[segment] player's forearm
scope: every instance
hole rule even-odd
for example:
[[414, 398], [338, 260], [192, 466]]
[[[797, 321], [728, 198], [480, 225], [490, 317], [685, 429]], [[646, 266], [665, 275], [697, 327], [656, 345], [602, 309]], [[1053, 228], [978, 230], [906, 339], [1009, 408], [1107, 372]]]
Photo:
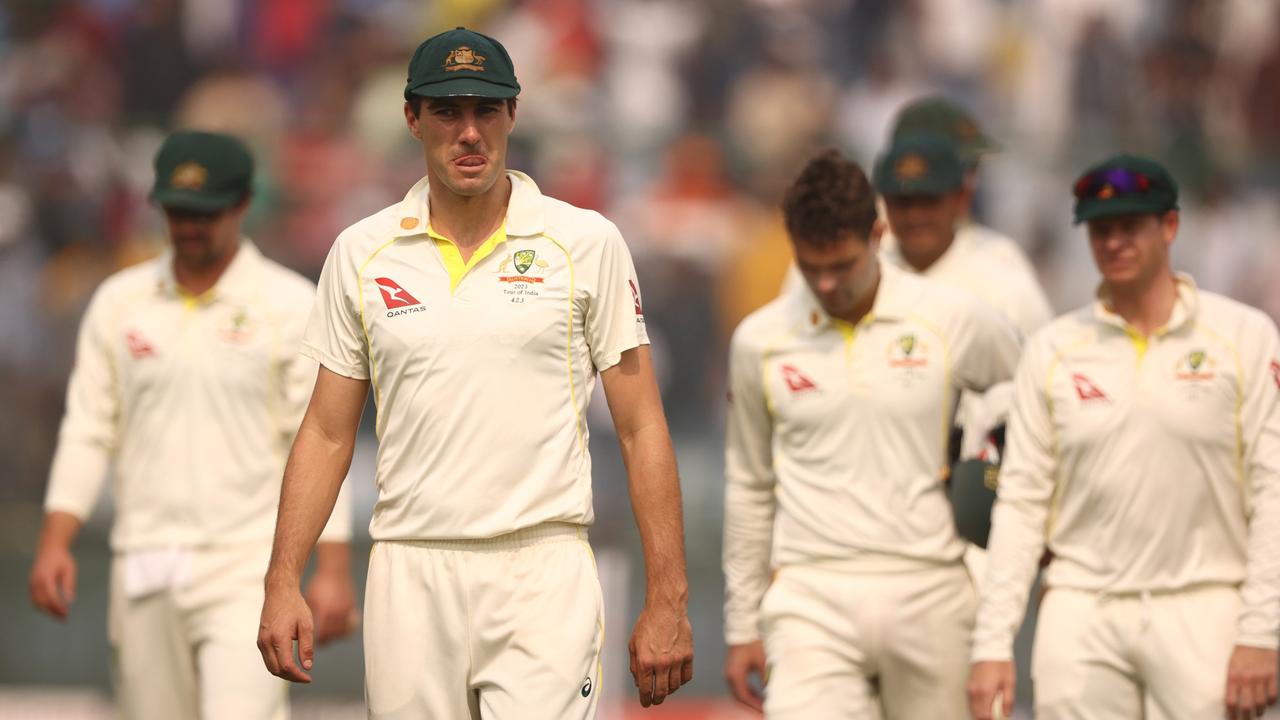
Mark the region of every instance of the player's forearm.
[[683, 607], [687, 605], [688, 588], [686, 572], [681, 494], [673, 448], [664, 422], [656, 421], [619, 438], [628, 474], [631, 502], [642, 543], [646, 575], [646, 604], [665, 603]]
[[[267, 584], [279, 582], [297, 586], [308, 556], [318, 540], [327, 520], [332, 512], [352, 457], [354, 444], [352, 440], [330, 438], [304, 424], [295, 441], [284, 475], [271, 561], [267, 576]], [[317, 560], [337, 560], [335, 547], [347, 548], [343, 543], [323, 543], [323, 556]]]
[[49, 511], [45, 516], [41, 529], [38, 543], [40, 548], [54, 548], [69, 549], [83, 524], [81, 520], [73, 514], [61, 511]]
[[1274, 477], [1266, 482], [1256, 483], [1253, 513], [1249, 523], [1249, 535], [1246, 550], [1246, 577], [1241, 589], [1242, 604], [1239, 615], [1237, 644], [1274, 649], [1280, 640], [1280, 568], [1280, 477]]
[[770, 580], [770, 557], [776, 505], [771, 484], [749, 483], [729, 475], [725, 501], [723, 565], [726, 582], [725, 611], [725, 627], [726, 643], [733, 645], [759, 640], [759, 606]]
[[972, 656], [973, 661], [1000, 661], [1013, 659], [1013, 641], [1025, 613], [1031, 585], [1044, 547], [1044, 530], [1048, 509], [1046, 505], [1024, 499], [1011, 501], [1001, 497], [993, 511], [993, 522], [987, 562], [987, 571], [974, 630]]

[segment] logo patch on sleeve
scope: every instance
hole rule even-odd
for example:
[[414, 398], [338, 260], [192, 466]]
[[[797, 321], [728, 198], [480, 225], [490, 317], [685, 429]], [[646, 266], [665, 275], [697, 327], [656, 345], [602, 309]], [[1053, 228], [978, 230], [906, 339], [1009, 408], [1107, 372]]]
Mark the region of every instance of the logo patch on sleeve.
[[1280, 389], [1280, 362], [1274, 360], [1270, 363], [1270, 367], [1273, 377], [1273, 379], [1278, 389]]

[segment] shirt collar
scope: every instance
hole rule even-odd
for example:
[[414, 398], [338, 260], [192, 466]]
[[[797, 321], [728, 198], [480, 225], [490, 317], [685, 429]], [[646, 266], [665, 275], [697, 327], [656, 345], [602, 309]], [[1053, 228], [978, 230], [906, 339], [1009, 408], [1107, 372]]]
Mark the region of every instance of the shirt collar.
[[[1198, 307], [1198, 289], [1192, 277], [1185, 273], [1175, 273], [1177, 296], [1172, 313], [1167, 323], [1154, 334], [1161, 335], [1176, 331], [1195, 318]], [[1127, 330], [1128, 325], [1124, 319], [1108, 307], [1109, 298], [1104, 284], [1100, 284], [1095, 292], [1094, 315], [1096, 319], [1104, 324]]]
[[[201, 295], [199, 299], [203, 301], [222, 300], [248, 300], [255, 290], [255, 281], [256, 270], [263, 258], [256, 246], [249, 238], [242, 237], [235, 255], [231, 262], [219, 277], [212, 288]], [[161, 254], [158, 269], [158, 288], [162, 293], [177, 296], [190, 294], [177, 283], [174, 271], [173, 248], [168, 248]]]
[[[906, 273], [888, 262], [880, 262], [880, 279], [871, 310], [862, 320], [860, 324], [868, 324], [876, 322], [895, 322], [903, 320], [909, 315], [911, 307], [911, 289], [903, 286], [907, 283]], [[801, 307], [806, 317], [805, 327], [813, 333], [817, 333], [829, 327], [837, 327], [848, 324], [845, 321], [832, 317], [824, 310], [816, 297], [806, 283], [801, 286]]]
[[[505, 174], [512, 182], [512, 192], [509, 199], [505, 221], [505, 232], [507, 237], [526, 237], [541, 234], [545, 227], [542, 194], [534, 181], [526, 174], [508, 169]], [[424, 176], [410, 188], [395, 214], [399, 238], [426, 234], [429, 223], [429, 179]]]

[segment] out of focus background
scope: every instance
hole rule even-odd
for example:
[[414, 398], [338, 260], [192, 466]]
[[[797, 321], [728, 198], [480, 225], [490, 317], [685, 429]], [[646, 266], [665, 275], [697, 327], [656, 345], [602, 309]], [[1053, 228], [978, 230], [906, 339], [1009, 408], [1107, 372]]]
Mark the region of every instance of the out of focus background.
[[[81, 580], [71, 620], [61, 625], [32, 610], [25, 589], [79, 318], [93, 290], [107, 274], [155, 254], [165, 243], [160, 215], [146, 203], [153, 154], [167, 130], [184, 126], [232, 131], [250, 142], [258, 162], [257, 191], [247, 231], [267, 254], [315, 278], [333, 238], [347, 225], [399, 199], [424, 170], [419, 148], [405, 130], [401, 106], [408, 57], [422, 38], [461, 24], [494, 35], [510, 49], [523, 89], [509, 164], [532, 175], [545, 193], [603, 212], [620, 226], [635, 256], [684, 484], [697, 663], [695, 681], [650, 717], [737, 717], [720, 680], [723, 381], [727, 339], [738, 320], [776, 295], [790, 256], [777, 207], [781, 191], [811, 152], [825, 145], [839, 146], [867, 167], [883, 145], [893, 113], [920, 93], [941, 93], [970, 108], [1004, 150], [984, 160], [976, 216], [1023, 244], [1059, 313], [1088, 301], [1096, 282], [1083, 234], [1070, 225], [1070, 180], [1087, 165], [1119, 149], [1150, 154], [1168, 163], [1183, 188], [1183, 221], [1175, 258], [1202, 286], [1280, 313], [1280, 3], [1269, 0], [120, 0], [6, 0], [0, 7], [0, 608], [0, 717], [101, 718], [110, 711], [105, 618], [107, 498], [77, 544]], [[628, 695], [624, 645], [641, 597], [642, 570], [621, 465], [602, 401], [593, 419], [597, 524], [592, 531], [611, 599], [611, 702]], [[294, 691], [296, 718], [362, 717], [363, 667], [358, 636], [319, 653], [315, 684]], [[363, 557], [373, 496], [371, 424], [364, 430], [352, 477], [357, 499], [357, 557]], [[634, 701], [626, 712], [607, 702], [602, 717], [641, 715]]]

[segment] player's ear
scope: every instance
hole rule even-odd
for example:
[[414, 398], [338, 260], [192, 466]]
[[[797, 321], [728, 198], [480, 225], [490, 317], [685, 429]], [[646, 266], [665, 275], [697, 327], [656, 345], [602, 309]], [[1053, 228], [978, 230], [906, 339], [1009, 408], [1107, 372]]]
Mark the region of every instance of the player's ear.
[[410, 102], [405, 102], [404, 107], [404, 113], [408, 129], [415, 138], [421, 140], [422, 136], [418, 116], [414, 113], [414, 109]]

